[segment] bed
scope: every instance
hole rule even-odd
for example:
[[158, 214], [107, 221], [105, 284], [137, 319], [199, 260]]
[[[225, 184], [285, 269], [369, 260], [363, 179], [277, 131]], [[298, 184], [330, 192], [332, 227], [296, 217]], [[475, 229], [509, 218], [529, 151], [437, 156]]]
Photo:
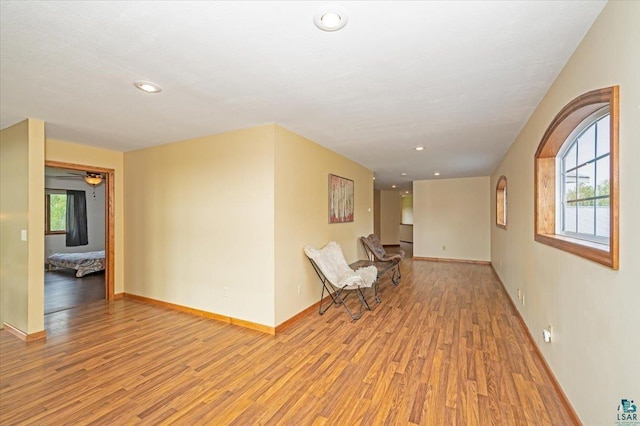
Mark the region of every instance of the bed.
[[100, 251], [96, 251], [80, 253], [58, 253], [48, 256], [49, 270], [52, 266], [62, 268], [67, 268], [76, 270], [76, 277], [82, 277], [88, 274], [104, 270], [105, 268], [105, 250]]

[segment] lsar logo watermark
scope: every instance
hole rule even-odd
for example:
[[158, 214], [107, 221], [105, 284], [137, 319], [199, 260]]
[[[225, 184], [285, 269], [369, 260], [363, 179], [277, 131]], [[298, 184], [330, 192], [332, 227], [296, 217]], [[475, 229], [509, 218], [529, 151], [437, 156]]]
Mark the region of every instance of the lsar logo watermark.
[[617, 419], [616, 425], [635, 426], [640, 426], [640, 422], [638, 419], [637, 407], [633, 400], [625, 399], [621, 399], [621, 403], [617, 407]]

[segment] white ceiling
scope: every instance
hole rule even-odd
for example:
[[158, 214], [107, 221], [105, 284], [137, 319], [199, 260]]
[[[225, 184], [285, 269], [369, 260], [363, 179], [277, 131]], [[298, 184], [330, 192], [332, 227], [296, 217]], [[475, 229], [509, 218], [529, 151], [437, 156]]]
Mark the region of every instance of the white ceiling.
[[60, 178], [77, 177], [81, 179], [86, 175], [86, 172], [75, 170], [61, 169], [63, 168], [48, 167], [48, 165], [45, 169], [45, 178]]
[[[123, 151], [275, 122], [375, 171], [377, 189], [389, 189], [391, 184], [408, 189], [412, 180], [430, 179], [439, 170], [442, 178], [489, 175], [606, 3], [602, 1], [478, 1], [446, 2], [388, 1], [336, 2], [349, 12], [349, 23], [343, 30], [331, 33], [319, 31], [312, 22], [315, 11], [331, 2], [261, 1], [257, 2], [121, 1], [1, 1], [0, 6], [0, 123], [1, 129], [29, 117], [46, 121], [47, 137]], [[156, 81], [164, 90], [151, 96], [133, 88], [134, 79]], [[418, 144], [426, 147], [421, 153], [413, 150]]]

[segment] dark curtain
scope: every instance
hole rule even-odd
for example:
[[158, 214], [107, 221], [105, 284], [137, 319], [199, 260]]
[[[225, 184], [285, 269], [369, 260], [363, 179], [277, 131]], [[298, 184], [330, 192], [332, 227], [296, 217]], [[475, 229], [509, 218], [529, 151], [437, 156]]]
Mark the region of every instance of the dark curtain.
[[87, 216], [86, 201], [86, 195], [85, 191], [67, 190], [66, 226], [66, 246], [73, 246], [88, 245], [88, 240]]

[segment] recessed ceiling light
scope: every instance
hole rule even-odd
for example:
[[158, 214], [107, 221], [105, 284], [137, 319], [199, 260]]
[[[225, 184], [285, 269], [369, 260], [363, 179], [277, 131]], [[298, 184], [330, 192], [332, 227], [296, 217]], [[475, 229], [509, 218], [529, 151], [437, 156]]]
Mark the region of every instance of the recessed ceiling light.
[[374, 178], [373, 176], [373, 180], [376, 180], [375, 176]]
[[341, 20], [342, 20], [340, 15], [336, 13], [332, 12], [331, 12], [324, 14], [320, 19], [322, 23], [326, 27], [331, 29], [335, 28], [340, 24]]
[[392, 188], [396, 188], [396, 185], [392, 185]]
[[420, 151], [424, 150], [424, 147], [423, 146], [419, 146], [414, 148], [416, 151]]
[[329, 6], [321, 9], [314, 15], [314, 24], [320, 29], [324, 31], [331, 32], [342, 29], [348, 23], [348, 17], [345, 10], [337, 6]]
[[152, 82], [139, 80], [134, 82], [134, 86], [140, 90], [141, 90], [148, 93], [158, 93], [162, 91], [162, 88], [158, 85]]
[[406, 176], [407, 174], [408, 173], [403, 173], [405, 172], [401, 173], [401, 176]]
[[409, 191], [405, 191], [405, 194], [409, 194]]
[[440, 174], [440, 172], [436, 172], [435, 171], [434, 176], [439, 176]]

